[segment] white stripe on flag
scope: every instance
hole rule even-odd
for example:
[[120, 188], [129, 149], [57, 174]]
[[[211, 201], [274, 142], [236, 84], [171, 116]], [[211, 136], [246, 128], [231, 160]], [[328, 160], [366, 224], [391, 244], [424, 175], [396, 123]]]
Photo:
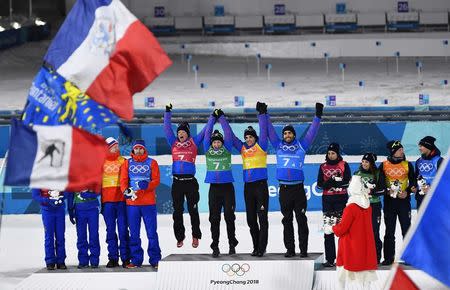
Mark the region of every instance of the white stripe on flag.
[[[86, 38], [67, 60], [58, 68], [57, 72], [70, 81], [77, 85], [82, 92], [86, 91], [100, 73], [109, 63], [110, 56], [114, 51], [116, 43], [122, 38], [128, 28], [137, 18], [129, 12], [127, 8], [118, 0], [113, 0], [110, 5], [98, 8], [95, 13], [95, 20]], [[101, 29], [111, 29], [106, 33], [102, 32]]]
[[37, 134], [37, 148], [36, 157], [33, 164], [33, 168], [30, 179], [30, 187], [45, 188], [59, 190], [64, 190], [68, 184], [68, 177], [72, 147], [72, 127], [68, 125], [60, 126], [40, 126], [36, 125], [32, 128]]

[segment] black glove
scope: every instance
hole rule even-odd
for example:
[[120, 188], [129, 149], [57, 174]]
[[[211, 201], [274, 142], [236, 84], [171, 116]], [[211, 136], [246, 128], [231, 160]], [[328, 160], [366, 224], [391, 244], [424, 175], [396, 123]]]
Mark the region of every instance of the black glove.
[[168, 104], [168, 106], [167, 104], [165, 108], [166, 112], [171, 112], [171, 111], [173, 107], [171, 103]]
[[323, 114], [323, 110], [324, 106], [322, 103], [316, 103], [315, 108], [316, 109], [315, 114], [318, 118], [321, 118]]
[[222, 116], [224, 116], [224, 111], [223, 113], [222, 109], [218, 109], [217, 111], [216, 109], [216, 117], [217, 119], [221, 117]]
[[267, 104], [262, 102], [257, 102], [256, 109], [259, 113], [260, 114], [266, 114], [267, 112]]

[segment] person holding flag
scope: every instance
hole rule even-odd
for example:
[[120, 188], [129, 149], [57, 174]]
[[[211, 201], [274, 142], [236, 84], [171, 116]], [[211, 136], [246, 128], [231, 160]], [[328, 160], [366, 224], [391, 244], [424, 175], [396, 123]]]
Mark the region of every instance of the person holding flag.
[[186, 198], [189, 214], [191, 219], [192, 233], [192, 247], [197, 248], [202, 235], [200, 228], [200, 222], [198, 210], [198, 203], [200, 198], [199, 191], [199, 186], [195, 175], [196, 171], [195, 162], [198, 152], [198, 148], [202, 142], [204, 137], [205, 127], [197, 136], [191, 136], [189, 123], [185, 122], [180, 123], [176, 130], [177, 136], [173, 133], [172, 128], [171, 116], [172, 104], [166, 105], [166, 111], [164, 114], [164, 131], [168, 142], [171, 147], [172, 157], [173, 162], [172, 169], [173, 180], [172, 189], [172, 198], [174, 211], [173, 214], [173, 227], [178, 249], [182, 247], [185, 236], [185, 228], [183, 222], [184, 202]]
[[229, 254], [232, 255], [236, 253], [235, 248], [238, 243], [235, 234], [235, 192], [233, 184], [234, 180], [231, 168], [231, 153], [233, 146], [232, 131], [222, 127], [225, 134], [225, 138], [217, 129], [211, 134], [216, 119], [220, 119], [222, 124], [224, 119], [223, 111], [216, 109], [210, 117], [206, 126], [205, 135], [203, 142], [205, 153], [207, 170], [205, 179], [205, 183], [210, 183], [209, 198], [209, 220], [211, 224], [211, 233], [212, 239], [211, 248], [213, 251], [212, 256], [215, 258], [219, 256], [220, 252], [219, 248], [220, 224], [222, 207], [224, 210], [224, 216], [227, 230], [229, 247]]
[[62, 270], [67, 269], [65, 262], [66, 257], [65, 242], [65, 197], [64, 193], [56, 190], [38, 189], [34, 187], [31, 191], [33, 199], [40, 203], [43, 225], [44, 225], [45, 239], [44, 245], [45, 249], [45, 261], [47, 270], [63, 269]]
[[420, 140], [418, 145], [421, 156], [417, 160], [415, 164], [415, 175], [418, 185], [416, 188], [413, 188], [413, 192], [415, 193], [415, 198], [417, 202], [417, 209], [419, 209], [424, 197], [428, 192], [431, 185], [443, 160], [441, 153], [434, 143], [437, 140], [431, 136], [426, 136]]
[[[54, 160], [56, 155], [64, 161], [63, 165], [44, 162], [40, 164], [30, 164], [20, 176], [16, 172], [22, 170], [11, 164], [24, 162], [8, 162], [5, 183], [14, 186], [29, 186], [35, 188], [51, 188], [60, 190], [77, 191], [89, 189], [99, 193], [101, 186], [101, 170], [97, 170], [104, 162], [104, 156], [97, 153], [96, 159], [91, 154], [87, 159], [84, 152], [90, 153], [99, 149], [99, 142], [105, 142], [88, 133], [84, 134], [75, 128], [95, 133], [103, 127], [116, 123], [118, 119], [131, 120], [133, 116], [133, 95], [143, 90], [159, 75], [170, 66], [172, 62], [149, 29], [130, 12], [120, 0], [96, 1], [81, 0], [75, 2], [49, 47], [44, 59], [43, 64], [36, 76], [30, 89], [21, 124], [13, 124], [15, 131], [12, 139], [14, 144], [21, 143], [16, 130], [24, 131], [23, 127], [32, 127], [37, 133], [38, 140], [46, 136], [35, 130], [37, 124], [56, 129], [39, 129], [43, 131], [53, 131], [51, 135], [58, 136], [59, 144], [42, 144], [54, 153], [47, 160]], [[10, 155], [11, 159], [21, 159], [23, 146]], [[72, 142], [69, 137], [78, 137], [78, 146], [69, 146]], [[61, 177], [62, 174], [66, 168], [70, 169], [70, 174]], [[83, 163], [83, 158], [93, 164], [92, 168]], [[64, 145], [73, 152], [62, 151]], [[26, 158], [33, 161], [33, 156], [29, 153]], [[72, 125], [71, 132], [63, 125]], [[27, 152], [33, 152], [28, 145]], [[68, 160], [70, 155], [70, 166], [67, 166]], [[34, 170], [44, 168], [54, 170]], [[81, 153], [73, 148], [80, 148]]]
[[[244, 136], [245, 142], [243, 142], [233, 134], [233, 145], [241, 154], [243, 161], [244, 194], [246, 209], [247, 223], [250, 229], [253, 245], [252, 256], [263, 257], [266, 251], [268, 239], [268, 216], [269, 196], [267, 180], [267, 152], [268, 148], [267, 127], [267, 118], [265, 114], [259, 114], [258, 118], [260, 129], [259, 138], [253, 126], [248, 126], [244, 131]], [[232, 131], [227, 119], [219, 116], [219, 121], [224, 129], [224, 131]], [[260, 106], [267, 107], [266, 104], [257, 102]]]
[[100, 249], [99, 234], [99, 203], [98, 198], [99, 194], [95, 192], [87, 190], [79, 192], [68, 192], [68, 207], [69, 217], [72, 224], [76, 225], [77, 238], [78, 258], [79, 262], [78, 269], [88, 268], [90, 264], [91, 268], [98, 268], [99, 264]]
[[[103, 169], [102, 189], [101, 193], [102, 211], [106, 227], [106, 240], [108, 247], [108, 259], [107, 268], [113, 268], [119, 266], [119, 256], [122, 261], [122, 266], [125, 268], [130, 262], [129, 237], [125, 197], [122, 192], [120, 186], [120, 169], [125, 160], [120, 154], [118, 141], [112, 137], [107, 137], [106, 142], [109, 149]], [[117, 226], [118, 238], [116, 231]]]
[[277, 161], [277, 167], [276, 176], [280, 184], [279, 199], [281, 211], [283, 217], [282, 221], [284, 229], [283, 232], [284, 244], [287, 250], [285, 257], [289, 258], [295, 256], [295, 248], [293, 218], [293, 212], [297, 220], [299, 237], [300, 257], [307, 257], [308, 239], [309, 232], [306, 215], [307, 205], [307, 200], [304, 188], [304, 179], [303, 166], [306, 152], [312, 143], [318, 132], [323, 111], [323, 104], [316, 102], [316, 110], [314, 119], [304, 138], [296, 140], [296, 131], [292, 125], [286, 125], [282, 130], [282, 140], [278, 137], [267, 113], [267, 106], [259, 104], [257, 107], [258, 112], [267, 116], [268, 130], [269, 139], [273, 147], [276, 151]]
[[382, 162], [379, 167], [380, 173], [385, 180], [387, 190], [384, 199], [384, 220], [386, 228], [385, 230], [383, 255], [384, 259], [381, 265], [390, 265], [394, 262], [395, 256], [395, 231], [398, 216], [403, 238], [405, 236], [411, 224], [411, 212], [410, 195], [416, 186], [416, 182], [413, 165], [406, 160], [403, 147], [399, 140], [392, 140], [386, 144], [389, 154], [386, 161]]
[[149, 157], [144, 140], [135, 140], [132, 147], [131, 158], [125, 161], [121, 167], [120, 172], [120, 188], [126, 197], [127, 211], [127, 215], [130, 232], [130, 238], [129, 245], [131, 253], [131, 262], [125, 267], [130, 269], [142, 266], [144, 258], [144, 252], [141, 246], [140, 230], [141, 220], [143, 220], [148, 240], [148, 247], [147, 251], [150, 265], [157, 270], [158, 264], [161, 259], [161, 252], [157, 230], [156, 188], [160, 185], [160, 173], [158, 163], [153, 159]]

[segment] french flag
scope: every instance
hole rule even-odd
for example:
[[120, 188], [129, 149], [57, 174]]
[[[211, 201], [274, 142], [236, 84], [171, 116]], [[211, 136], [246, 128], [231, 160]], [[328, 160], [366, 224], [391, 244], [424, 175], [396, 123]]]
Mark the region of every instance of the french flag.
[[151, 32], [118, 0], [78, 0], [74, 5], [50, 46], [43, 60], [62, 76], [73, 83], [93, 99], [111, 110], [123, 119], [130, 120], [133, 116], [133, 104], [132, 95], [143, 90], [172, 63]]
[[69, 125], [51, 126], [44, 126], [36, 125], [32, 127], [25, 126], [21, 121], [14, 119], [11, 125], [11, 135], [4, 184], [10, 186], [27, 186], [33, 188], [50, 188], [56, 190], [80, 191], [88, 189], [98, 192], [101, 187], [103, 166], [108, 148], [104, 140], [100, 137]]
[[[430, 276], [441, 282], [440, 289], [450, 289], [450, 255], [449, 251], [450, 239], [450, 196], [449, 192], [450, 186], [450, 162], [447, 157], [440, 166], [437, 174], [419, 209], [415, 223], [409, 229], [404, 240], [403, 248], [400, 256], [403, 261], [413, 267], [426, 273]], [[410, 279], [399, 271], [400, 267], [393, 267], [390, 274], [395, 278], [388, 281], [386, 289], [394, 290], [399, 289], [403, 290], [418, 289]], [[450, 157], [450, 149], [446, 154]]]

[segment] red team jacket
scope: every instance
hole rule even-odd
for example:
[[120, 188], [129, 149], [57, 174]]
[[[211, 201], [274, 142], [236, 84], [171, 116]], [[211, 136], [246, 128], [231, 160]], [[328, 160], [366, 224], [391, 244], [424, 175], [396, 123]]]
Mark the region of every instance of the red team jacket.
[[[157, 187], [160, 183], [160, 176], [159, 167], [156, 160], [152, 159], [150, 167], [151, 167], [151, 180], [147, 189], [143, 190], [137, 190], [136, 192], [137, 198], [134, 202], [130, 199], [126, 199], [126, 205], [156, 205], [156, 196], [155, 191]], [[121, 167], [120, 172], [120, 188], [123, 193], [129, 187], [129, 182], [128, 169], [129, 163], [127, 159]], [[132, 152], [131, 157], [137, 161], [143, 161], [148, 157], [147, 153], [141, 156], [134, 156]]]

